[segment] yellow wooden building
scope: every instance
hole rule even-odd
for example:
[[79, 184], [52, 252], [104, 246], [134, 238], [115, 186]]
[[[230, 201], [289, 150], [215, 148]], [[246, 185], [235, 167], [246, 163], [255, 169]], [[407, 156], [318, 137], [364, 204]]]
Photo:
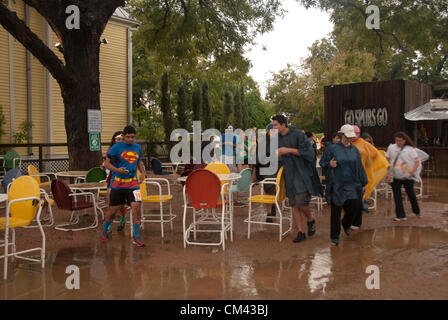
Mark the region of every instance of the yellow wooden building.
[[[23, 45], [8, 33], [4, 28], [0, 26], [0, 103], [5, 120], [3, 127], [5, 133], [1, 138], [1, 144], [8, 144], [14, 142], [13, 134], [19, 130], [20, 125], [24, 120], [32, 119], [32, 130], [31, 143], [66, 143], [66, 137], [64, 118], [64, 107], [59, 86], [49, 73], [33, 55], [27, 52]], [[102, 37], [107, 39], [107, 44], [101, 44], [100, 57], [101, 102], [102, 118], [102, 130], [101, 138], [103, 142], [108, 142], [115, 131], [123, 129], [130, 121], [130, 113], [132, 102], [132, 32], [138, 25], [136, 21], [132, 20], [124, 9], [118, 8], [110, 19]], [[63, 56], [55, 46], [58, 40], [45, 20], [36, 10], [26, 5], [21, 0], [9, 1], [9, 8], [17, 14], [59, 57], [63, 62]], [[44, 148], [45, 155], [62, 155], [67, 154], [67, 149], [63, 147]], [[22, 155], [37, 154], [37, 147], [30, 151], [26, 148], [15, 148]]]

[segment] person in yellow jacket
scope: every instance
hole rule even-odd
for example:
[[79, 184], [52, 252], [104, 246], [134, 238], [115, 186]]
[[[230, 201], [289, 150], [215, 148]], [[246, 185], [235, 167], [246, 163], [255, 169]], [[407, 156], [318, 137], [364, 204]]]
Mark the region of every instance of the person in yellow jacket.
[[368, 178], [368, 183], [366, 186], [366, 191], [363, 196], [362, 203], [363, 203], [361, 211], [356, 216], [353, 223], [352, 230], [357, 230], [361, 227], [362, 221], [362, 211], [368, 211], [367, 207], [363, 202], [368, 199], [378, 183], [385, 177], [389, 164], [383, 152], [377, 149], [370, 143], [360, 137], [361, 134], [359, 126], [354, 125], [353, 127], [357, 138], [352, 142], [358, 149], [361, 155], [361, 160]]

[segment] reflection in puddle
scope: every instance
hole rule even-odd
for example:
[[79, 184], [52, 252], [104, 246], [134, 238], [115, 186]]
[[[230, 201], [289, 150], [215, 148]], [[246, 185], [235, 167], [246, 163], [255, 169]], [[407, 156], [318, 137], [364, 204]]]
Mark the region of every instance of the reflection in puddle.
[[[392, 227], [365, 231], [342, 239], [340, 247], [331, 247], [327, 244], [317, 248], [314, 253], [280, 261], [263, 257], [244, 257], [232, 254], [220, 255], [212, 255], [214, 264], [207, 267], [191, 265], [179, 268], [167, 267], [162, 269], [146, 267], [154, 259], [149, 252], [138, 251], [126, 242], [116, 242], [104, 247], [69, 248], [48, 253], [46, 267], [43, 271], [38, 265], [19, 262], [11, 263], [11, 271], [6, 282], [1, 281], [0, 299], [275, 299], [324, 298], [335, 291], [341, 290], [350, 278], [350, 284], [359, 283], [359, 290], [364, 290], [365, 269], [368, 265], [385, 263], [398, 268], [403, 266], [402, 256], [411, 257], [430, 252], [433, 257], [440, 257], [438, 264], [430, 266], [434, 270], [442, 272], [448, 255], [448, 233], [429, 228], [403, 227]], [[77, 265], [80, 270], [81, 290], [66, 290], [65, 283], [67, 278], [66, 269], [67, 265]]]
[[322, 294], [325, 294], [325, 290], [327, 282], [329, 282], [331, 273], [332, 261], [331, 257], [330, 248], [325, 248], [327, 249], [320, 250], [315, 254], [312, 260], [310, 269], [309, 273], [308, 284], [312, 293], [318, 290], [322, 289]]

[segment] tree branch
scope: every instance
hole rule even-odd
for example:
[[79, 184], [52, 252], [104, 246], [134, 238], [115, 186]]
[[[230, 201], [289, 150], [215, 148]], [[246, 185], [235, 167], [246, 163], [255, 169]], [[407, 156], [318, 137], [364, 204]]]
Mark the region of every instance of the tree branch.
[[28, 28], [24, 22], [19, 18], [15, 12], [11, 12], [0, 0], [0, 23], [3, 27], [41, 62], [48, 70], [51, 74], [60, 84], [64, 83], [70, 79], [69, 75], [63, 63], [48, 46], [46, 46], [40, 38]]

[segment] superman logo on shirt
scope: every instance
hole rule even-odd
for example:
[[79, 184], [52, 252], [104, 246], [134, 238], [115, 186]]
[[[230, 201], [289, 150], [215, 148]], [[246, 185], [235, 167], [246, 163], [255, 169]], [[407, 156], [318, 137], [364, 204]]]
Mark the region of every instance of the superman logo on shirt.
[[133, 151], [123, 151], [120, 156], [126, 161], [131, 164], [132, 164], [138, 160], [138, 158], [139, 158], [137, 153]]

